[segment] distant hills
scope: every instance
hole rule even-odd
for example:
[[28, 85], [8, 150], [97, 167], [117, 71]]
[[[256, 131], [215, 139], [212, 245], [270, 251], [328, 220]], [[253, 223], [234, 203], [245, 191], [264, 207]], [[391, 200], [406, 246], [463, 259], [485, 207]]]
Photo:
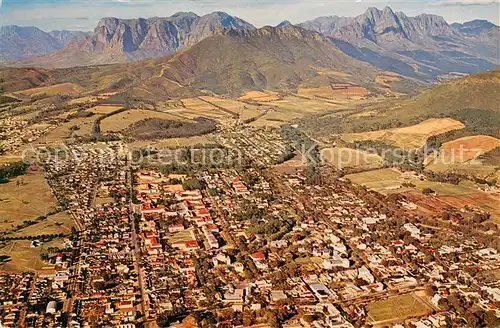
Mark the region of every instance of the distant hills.
[[55, 31], [45, 32], [35, 27], [25, 27], [12, 25], [10, 26], [4, 26], [0, 28], [0, 62], [13, 61], [29, 57], [34, 57], [49, 54], [61, 49], [71, 41], [83, 38], [90, 34], [86, 32], [61, 30], [63, 31]]
[[[284, 21], [277, 26], [278, 30], [268, 27], [257, 30], [252, 24], [223, 12], [215, 12], [201, 17], [193, 13], [181, 12], [169, 17], [142, 19], [103, 18], [91, 34], [64, 31], [46, 33], [35, 28], [5, 27], [5, 31], [14, 30], [19, 32], [4, 32], [10, 37], [1, 38], [0, 58], [10, 66], [56, 68], [122, 63], [165, 57], [161, 61], [170, 63], [165, 71], [182, 85], [203, 87], [207, 84], [232, 93], [231, 89], [240, 89], [239, 84], [257, 87], [263, 85], [295, 86], [307, 80], [315, 81], [326, 78], [309, 67], [318, 66], [350, 74], [356, 80], [363, 80], [363, 72], [390, 71], [412, 80], [425, 83], [456, 76], [494, 69], [500, 64], [499, 27], [487, 21], [477, 20], [460, 24], [448, 24], [441, 16], [426, 14], [411, 17], [387, 7], [383, 9], [370, 8], [364, 13], [355, 17], [322, 17], [293, 26], [289, 21]], [[229, 81], [239, 81], [235, 87], [221, 87]], [[190, 61], [186, 64], [177, 64], [181, 59]], [[288, 33], [295, 35], [293, 45]], [[295, 45], [308, 46], [299, 51]], [[217, 49], [210, 42], [222, 47]], [[344, 65], [350, 59], [350, 65]], [[314, 47], [310, 44], [313, 39]]]

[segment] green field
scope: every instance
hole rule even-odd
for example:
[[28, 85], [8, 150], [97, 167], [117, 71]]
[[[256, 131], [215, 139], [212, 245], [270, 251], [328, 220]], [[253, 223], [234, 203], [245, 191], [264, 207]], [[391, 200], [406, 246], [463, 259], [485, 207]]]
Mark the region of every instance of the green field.
[[372, 324], [378, 324], [402, 321], [407, 318], [412, 317], [416, 317], [426, 315], [431, 313], [432, 309], [421, 300], [420, 298], [413, 294], [409, 294], [392, 297], [386, 300], [376, 301], [367, 305], [368, 317], [368, 322]]
[[398, 188], [405, 181], [402, 176], [402, 173], [396, 169], [386, 168], [388, 169], [383, 169], [370, 171], [359, 173], [346, 175], [345, 178], [350, 180], [354, 183], [363, 185], [371, 189]]

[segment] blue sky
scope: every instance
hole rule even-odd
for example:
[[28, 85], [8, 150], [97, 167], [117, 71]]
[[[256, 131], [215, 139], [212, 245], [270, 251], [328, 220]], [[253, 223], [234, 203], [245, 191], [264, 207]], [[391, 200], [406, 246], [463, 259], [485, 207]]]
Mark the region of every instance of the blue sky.
[[297, 23], [320, 16], [336, 15], [343, 16], [354, 16], [363, 12], [370, 6], [381, 8], [388, 5], [396, 11], [402, 11], [411, 16], [417, 15], [421, 13], [433, 13], [441, 15], [449, 22], [461, 22], [478, 18], [490, 20], [498, 25], [500, 21], [500, 0], [411, 0], [405, 1], [353, 0], [220, 0], [68, 0], [0, 0], [0, 25], [16, 24], [21, 25], [34, 25], [45, 30], [62, 29], [93, 30], [100, 18], [107, 16], [126, 18], [169, 16], [179, 11], [192, 11], [200, 15], [219, 10], [224, 11], [248, 21], [258, 27], [265, 25], [275, 25], [288, 18], [292, 23]]

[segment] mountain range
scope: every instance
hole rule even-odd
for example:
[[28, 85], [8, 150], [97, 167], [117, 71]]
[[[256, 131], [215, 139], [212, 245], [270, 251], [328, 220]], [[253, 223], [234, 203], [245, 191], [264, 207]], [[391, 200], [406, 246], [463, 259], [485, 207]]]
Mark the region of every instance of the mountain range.
[[411, 18], [400, 12], [393, 12], [389, 6], [383, 9], [369, 8], [364, 14], [351, 18], [333, 16], [320, 18], [297, 25], [306, 29], [316, 31], [330, 37], [333, 43], [350, 56], [370, 63], [381, 69], [392, 71], [403, 75], [421, 79], [433, 79], [441, 75], [455, 72], [466, 73], [473, 73], [479, 71], [493, 69], [500, 63], [500, 28], [490, 22], [478, 20], [461, 24], [454, 24], [450, 25], [440, 16], [428, 14], [422, 14]]
[[9, 26], [4, 26], [0, 28], [0, 62], [19, 60], [25, 58], [45, 55], [61, 49], [73, 40], [80, 39], [89, 35], [91, 33], [79, 31], [57, 30], [45, 32], [35, 27], [26, 27], [11, 25]]
[[110, 17], [101, 19], [91, 36], [68, 43], [66, 47], [47, 56], [21, 62], [23, 64], [47, 67], [66, 67], [84, 65], [120, 63], [159, 57], [171, 54], [179, 50], [193, 45], [220, 30], [227, 29], [256, 29], [251, 24], [222, 12], [215, 12], [201, 17], [191, 12], [181, 12], [169, 17], [161, 18], [157, 17], [146, 19], [121, 19]]
[[[8, 66], [56, 68], [123, 63], [169, 56], [161, 61], [169, 64], [162, 72], [166, 77], [169, 73], [178, 84], [202, 87], [207, 83], [202, 81], [208, 77], [213, 79], [211, 85], [232, 93], [229, 87], [224, 87], [229, 78], [238, 80], [238, 84], [257, 87], [270, 84], [295, 86], [310, 78], [316, 81], [325, 77], [309, 69], [316, 66], [357, 76], [354, 80], [364, 80], [370, 72], [390, 71], [416, 81], [429, 82], [451, 75], [472, 73], [496, 68], [500, 63], [500, 28], [488, 21], [476, 20], [460, 24], [448, 24], [441, 16], [426, 14], [411, 17], [387, 7], [383, 9], [371, 8], [357, 17], [322, 17], [293, 26], [289, 21], [282, 22], [276, 28], [266, 27], [259, 29], [241, 19], [222, 12], [215, 12], [204, 16], [183, 12], [165, 18], [133, 19], [103, 18], [91, 34], [75, 35], [51, 32], [46, 33], [36, 29], [16, 41], [15, 34], [9, 38], [10, 45], [4, 46], [3, 37], [0, 58], [14, 58]], [[32, 46], [37, 42], [43, 46]], [[232, 69], [226, 73], [221, 69]]]

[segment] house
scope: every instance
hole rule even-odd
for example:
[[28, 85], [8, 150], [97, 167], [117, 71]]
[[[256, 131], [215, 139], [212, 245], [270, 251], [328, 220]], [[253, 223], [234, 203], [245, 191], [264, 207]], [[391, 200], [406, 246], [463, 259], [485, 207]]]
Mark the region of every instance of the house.
[[358, 278], [363, 280], [370, 284], [374, 283], [375, 279], [371, 273], [370, 273], [369, 269], [364, 266], [363, 266], [358, 269]]

